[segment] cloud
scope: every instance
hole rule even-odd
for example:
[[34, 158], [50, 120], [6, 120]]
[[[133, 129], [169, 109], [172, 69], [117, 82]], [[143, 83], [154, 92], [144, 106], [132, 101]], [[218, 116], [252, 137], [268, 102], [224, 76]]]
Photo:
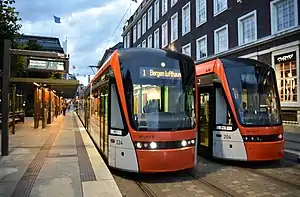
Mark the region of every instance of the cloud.
[[[132, 14], [139, 4], [134, 3], [130, 0], [66, 0], [54, 0], [50, 1], [46, 0], [30, 0], [30, 4], [27, 0], [20, 0], [16, 2], [16, 8], [20, 13], [22, 20], [22, 25], [21, 32], [27, 34], [45, 36], [52, 36], [59, 37], [61, 41], [68, 40], [68, 52], [70, 55], [70, 65], [71, 69], [73, 65], [77, 66], [75, 70], [70, 69], [70, 73], [79, 73], [82, 75], [92, 74], [92, 70], [87, 66], [92, 65], [96, 65], [101, 58], [106, 48], [115, 45], [117, 42], [122, 41], [121, 35], [124, 22], [129, 18], [130, 13], [128, 13], [119, 27], [114, 36], [111, 43], [108, 43], [109, 40], [130, 4], [132, 5], [131, 10]], [[61, 17], [61, 24], [54, 24], [53, 15]], [[87, 79], [82, 81], [87, 82]]]

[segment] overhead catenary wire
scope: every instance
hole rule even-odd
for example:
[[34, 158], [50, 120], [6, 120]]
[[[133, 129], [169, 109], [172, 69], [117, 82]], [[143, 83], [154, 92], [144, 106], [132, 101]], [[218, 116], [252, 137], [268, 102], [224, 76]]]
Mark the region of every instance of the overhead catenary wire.
[[127, 13], [131, 8], [131, 2], [130, 5], [125, 12], [118, 24], [110, 38], [107, 45], [104, 49], [102, 53], [103, 55], [105, 51], [108, 47], [109, 47], [110, 43], [114, 36], [117, 31], [122, 23]]
[[[132, 4], [130, 3], [129, 7], [127, 9], [120, 20], [112, 35], [110, 37], [108, 41], [108, 42], [107, 46], [103, 49], [102, 56], [103, 56], [106, 50], [109, 46], [111, 42], [114, 37], [115, 34], [119, 28], [123, 21], [126, 16], [126, 15], [128, 12], [129, 10], [131, 13], [131, 8]], [[86, 77], [87, 76], [92, 74], [86, 74], [80, 73], [82, 74], [77, 73], [77, 74], [74, 75], [77, 76], [82, 76]], [[137, 1], [131, 0], [129, 0], [134, 2], [137, 3]]]

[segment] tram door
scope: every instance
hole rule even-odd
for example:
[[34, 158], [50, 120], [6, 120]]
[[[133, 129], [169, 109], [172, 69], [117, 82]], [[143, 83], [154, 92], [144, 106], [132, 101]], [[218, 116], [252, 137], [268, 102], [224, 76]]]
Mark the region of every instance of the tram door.
[[107, 83], [100, 88], [100, 147], [106, 157], [108, 157], [108, 86], [109, 88], [108, 83]]
[[212, 155], [212, 128], [214, 109], [213, 100], [213, 86], [208, 86], [206, 87], [199, 87], [199, 94], [200, 92], [199, 99], [199, 114], [198, 119], [199, 117], [198, 124], [198, 146], [197, 144], [198, 149], [198, 153], [206, 155]]

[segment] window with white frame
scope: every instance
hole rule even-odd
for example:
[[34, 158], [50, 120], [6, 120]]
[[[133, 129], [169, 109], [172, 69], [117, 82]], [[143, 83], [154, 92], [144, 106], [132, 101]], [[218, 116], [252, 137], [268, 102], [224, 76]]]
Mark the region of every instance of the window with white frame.
[[206, 5], [206, 0], [196, 0], [196, 27], [197, 27], [206, 22], [207, 19], [206, 8], [207, 10]]
[[152, 44], [153, 46], [152, 41], [152, 34], [148, 36], [148, 48], [152, 48]]
[[162, 48], [163, 48], [168, 45], [168, 21], [166, 21], [162, 26]]
[[127, 48], [127, 36], [126, 34], [123, 38], [124, 48]]
[[190, 17], [190, 2], [188, 2], [182, 9], [182, 35], [184, 35], [188, 33], [189, 31], [190, 33], [190, 24], [191, 26], [190, 22], [191, 24]]
[[146, 24], [147, 22], [146, 18], [146, 14], [144, 14], [142, 18], [142, 36], [146, 31], [146, 26], [147, 28]]
[[163, 16], [166, 12], [167, 14], [168, 8], [168, 0], [162, 0], [162, 14]]
[[146, 48], [146, 41], [145, 39], [142, 43], [142, 48]]
[[136, 39], [137, 27], [138, 26], [134, 25], [133, 30], [133, 45], [136, 41]]
[[191, 56], [191, 44], [190, 43], [188, 44], [183, 46], [182, 49], [182, 53], [186, 55]]
[[156, 23], [159, 19], [159, 1], [157, 0], [154, 2], [154, 23]]
[[154, 36], [154, 48], [160, 48], [159, 43], [159, 29], [157, 29], [156, 31], [155, 29]]
[[271, 30], [272, 34], [286, 30], [294, 27], [298, 25], [298, 9], [297, 0], [275, 0], [270, 3], [271, 11]]
[[214, 31], [214, 42], [215, 50], [215, 54], [218, 53], [228, 50], [228, 25], [225, 25], [215, 30]]
[[275, 52], [279, 55], [272, 55], [274, 59], [274, 63], [276, 68], [276, 74], [278, 89], [279, 91], [280, 101], [285, 103], [293, 103], [298, 102], [298, 88], [299, 80], [297, 68], [299, 68], [299, 64], [297, 62], [298, 57], [297, 56], [298, 49], [295, 50], [291, 49], [292, 51], [288, 52], [284, 49], [281, 54], [280, 51]]
[[171, 18], [171, 42], [173, 42], [178, 39], [178, 13], [175, 13]]
[[141, 36], [141, 20], [139, 20], [137, 26], [137, 38], [138, 40]]
[[139, 44], [138, 43], [137, 48], [141, 48], [141, 45]]
[[197, 60], [199, 60], [203, 58], [207, 57], [207, 35], [203, 36], [202, 37], [197, 39], [196, 42], [196, 56]]
[[173, 7], [178, 1], [179, 0], [171, 0], [171, 7]]
[[213, 5], [214, 3], [214, 16], [218, 15], [219, 14], [227, 9], [227, 0], [214, 0]]
[[153, 17], [152, 16], [152, 5], [148, 10], [148, 29], [152, 27], [153, 18], [152, 20]]
[[257, 39], [257, 23], [256, 10], [253, 11], [239, 18], [238, 19], [238, 37], [239, 45], [245, 44], [253, 41]]
[[130, 48], [130, 32], [128, 32], [127, 37], [127, 48]]

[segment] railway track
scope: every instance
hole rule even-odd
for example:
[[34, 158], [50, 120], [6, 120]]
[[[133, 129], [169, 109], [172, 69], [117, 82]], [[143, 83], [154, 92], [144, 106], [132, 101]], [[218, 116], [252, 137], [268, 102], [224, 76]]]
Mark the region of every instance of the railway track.
[[145, 184], [139, 181], [136, 181], [136, 183], [138, 186], [144, 193], [147, 197], [157, 197], [159, 196], [154, 193], [156, 192], [154, 192], [150, 189], [151, 188], [146, 185], [148, 184]]
[[218, 195], [226, 197], [238, 197], [238, 194], [232, 193], [228, 193], [230, 192], [225, 191], [225, 187], [224, 189], [220, 187], [217, 186], [209, 181], [205, 180], [198, 175], [192, 172], [188, 172], [186, 173], [189, 177], [190, 176], [197, 180], [210, 189], [213, 190], [214, 194], [215, 192], [217, 196]]

